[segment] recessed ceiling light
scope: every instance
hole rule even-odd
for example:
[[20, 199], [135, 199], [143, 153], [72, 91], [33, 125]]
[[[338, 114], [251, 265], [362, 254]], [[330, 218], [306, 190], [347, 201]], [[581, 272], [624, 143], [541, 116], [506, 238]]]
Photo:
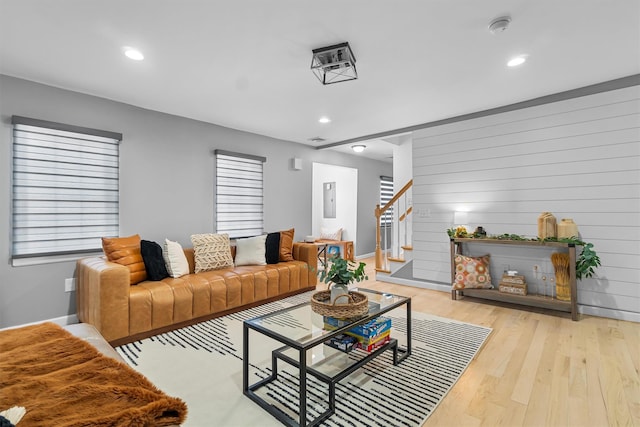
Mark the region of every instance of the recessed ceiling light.
[[319, 123], [326, 124], [331, 122], [331, 119], [325, 116], [322, 116], [318, 121]]
[[354, 152], [359, 153], [363, 152], [365, 150], [366, 146], [364, 145], [354, 145], [351, 147]]
[[130, 47], [124, 47], [123, 50], [124, 50], [124, 54], [129, 58], [133, 60], [140, 61], [144, 59], [144, 55], [138, 50], [134, 48]]
[[515, 57], [508, 61], [507, 65], [510, 67], [514, 67], [518, 66], [522, 64], [526, 61], [526, 57], [524, 56], [517, 56], [519, 57]]

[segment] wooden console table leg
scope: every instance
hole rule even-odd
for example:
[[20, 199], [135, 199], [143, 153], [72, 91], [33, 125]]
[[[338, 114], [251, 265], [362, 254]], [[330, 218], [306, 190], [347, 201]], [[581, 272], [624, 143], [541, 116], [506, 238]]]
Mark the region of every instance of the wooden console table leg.
[[568, 253], [569, 251], [569, 263], [570, 267], [569, 270], [570, 280], [569, 278], [570, 286], [571, 317], [573, 321], [578, 321], [577, 302], [577, 288], [576, 267], [576, 248], [574, 244], [569, 244]]
[[455, 289], [453, 289], [453, 285], [455, 282], [455, 261], [454, 261], [456, 253], [456, 244], [452, 238], [450, 241], [450, 246], [451, 278], [451, 284], [452, 288], [451, 292], [452, 300], [456, 300], [457, 298], [457, 293]]

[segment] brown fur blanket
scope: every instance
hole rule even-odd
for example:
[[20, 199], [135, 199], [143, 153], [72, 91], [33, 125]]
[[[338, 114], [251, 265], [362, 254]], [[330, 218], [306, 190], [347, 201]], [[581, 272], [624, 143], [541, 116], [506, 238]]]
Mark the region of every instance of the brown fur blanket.
[[36, 426], [156, 426], [177, 425], [184, 421], [187, 410], [186, 405], [182, 400], [170, 397], [158, 389], [147, 379], [124, 363], [103, 355], [90, 344], [74, 336], [59, 326], [52, 323], [45, 323], [0, 332], [0, 410], [15, 406], [24, 406], [27, 412], [17, 427]]

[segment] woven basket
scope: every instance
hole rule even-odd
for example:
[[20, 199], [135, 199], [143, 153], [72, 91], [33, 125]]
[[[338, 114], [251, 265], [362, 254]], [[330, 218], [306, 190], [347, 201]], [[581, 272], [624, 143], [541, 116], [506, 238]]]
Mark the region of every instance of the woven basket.
[[[331, 290], [315, 292], [312, 296], [311, 301], [311, 307], [314, 312], [321, 315], [328, 316], [340, 319], [346, 319], [361, 316], [368, 313], [368, 299], [366, 295], [359, 292], [351, 291], [347, 294], [340, 295], [333, 301], [331, 301]], [[345, 304], [342, 303], [336, 304], [339, 298], [347, 298], [349, 302]]]

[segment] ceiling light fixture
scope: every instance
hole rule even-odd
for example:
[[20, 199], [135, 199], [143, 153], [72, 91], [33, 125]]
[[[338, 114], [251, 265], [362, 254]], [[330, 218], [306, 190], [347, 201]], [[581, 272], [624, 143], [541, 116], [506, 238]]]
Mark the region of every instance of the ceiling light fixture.
[[312, 50], [312, 55], [311, 69], [321, 83], [325, 85], [357, 79], [357, 72], [355, 64], [356, 60], [348, 42], [338, 44]]
[[318, 121], [319, 123], [326, 124], [331, 122], [331, 119], [325, 116], [322, 116]]
[[507, 66], [511, 67], [515, 67], [520, 65], [524, 63], [526, 61], [526, 57], [524, 56], [519, 56], [513, 58], [507, 62]]
[[124, 54], [129, 58], [133, 60], [140, 61], [144, 59], [144, 55], [138, 50], [134, 48], [130, 47], [124, 47], [123, 50], [124, 50]]
[[363, 152], [365, 150], [366, 146], [367, 145], [354, 145], [351, 147], [354, 152], [359, 153]]

